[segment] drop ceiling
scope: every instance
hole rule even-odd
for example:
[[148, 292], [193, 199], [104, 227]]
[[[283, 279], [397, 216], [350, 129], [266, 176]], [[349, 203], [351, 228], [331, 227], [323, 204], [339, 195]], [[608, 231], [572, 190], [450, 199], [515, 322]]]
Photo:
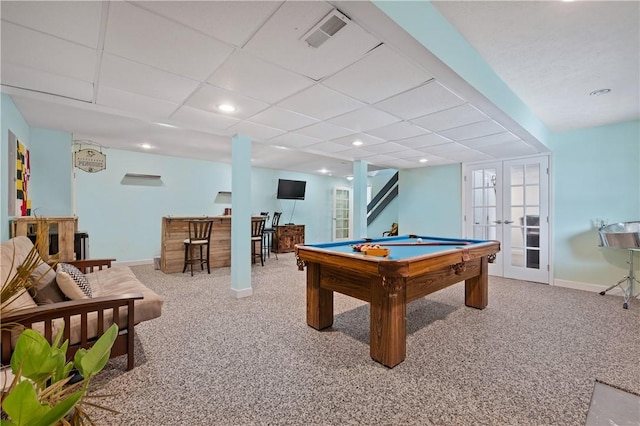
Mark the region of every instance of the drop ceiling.
[[[370, 170], [389, 168], [401, 169], [514, 157], [545, 152], [546, 147], [487, 101], [466, 84], [453, 84], [455, 73], [432, 60], [429, 51], [405, 49], [406, 34], [370, 2], [279, 1], [41, 2], [1, 2], [1, 91], [10, 94], [29, 126], [71, 132], [73, 138], [117, 149], [143, 151], [142, 143], [151, 145], [150, 153], [226, 162], [231, 160], [231, 136], [237, 133], [253, 138], [252, 162], [254, 166], [313, 173], [323, 169], [336, 176], [350, 175], [354, 159], [368, 162]], [[622, 30], [612, 21], [637, 8], [637, 3], [612, 10], [575, 5], [587, 9], [574, 25], [569, 15], [549, 20], [552, 6], [537, 4], [550, 2], [448, 2], [435, 4], [517, 93], [552, 130], [564, 130], [594, 123], [604, 124], [638, 117], [638, 40], [614, 41], [616, 32], [638, 30], [638, 21], [626, 17]], [[609, 62], [614, 55], [597, 56], [578, 71], [571, 61], [571, 28], [597, 18], [612, 20], [609, 28], [598, 25], [620, 52], [632, 56], [615, 65], [630, 65], [618, 79], [599, 74], [610, 70], [599, 62]], [[305, 35], [337, 7], [350, 18], [347, 24], [317, 49], [306, 45]], [[623, 78], [636, 77], [623, 101], [615, 97], [624, 89], [617, 87], [603, 104], [588, 105], [576, 92], [620, 83]], [[529, 42], [543, 60], [523, 60]], [[547, 38], [546, 50], [539, 38], [561, 24], [557, 37]], [[224, 103], [235, 105], [236, 111], [224, 114], [218, 107]], [[500, 22], [500, 31], [490, 24], [493, 18]], [[582, 81], [565, 87], [565, 79]], [[532, 3], [521, 11], [515, 4]], [[625, 102], [616, 108], [608, 108], [614, 102]], [[595, 33], [590, 39], [599, 50]], [[563, 59], [557, 71], [554, 61]], [[482, 20], [470, 19], [478, 13]]]

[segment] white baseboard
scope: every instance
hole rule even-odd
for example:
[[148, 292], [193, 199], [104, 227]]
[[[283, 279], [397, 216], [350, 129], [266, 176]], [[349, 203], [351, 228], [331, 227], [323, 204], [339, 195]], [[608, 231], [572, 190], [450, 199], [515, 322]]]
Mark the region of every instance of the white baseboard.
[[[553, 283], [554, 286], [569, 288], [593, 292], [600, 292], [605, 290], [608, 286], [599, 285], [597, 284], [578, 282], [565, 280], [555, 279]], [[612, 295], [623, 296], [623, 292], [620, 287], [615, 287], [606, 293]]]
[[230, 289], [230, 293], [231, 297], [238, 299], [246, 297], [252, 296], [253, 292], [252, 286], [248, 288], [242, 289], [236, 289], [232, 288]]

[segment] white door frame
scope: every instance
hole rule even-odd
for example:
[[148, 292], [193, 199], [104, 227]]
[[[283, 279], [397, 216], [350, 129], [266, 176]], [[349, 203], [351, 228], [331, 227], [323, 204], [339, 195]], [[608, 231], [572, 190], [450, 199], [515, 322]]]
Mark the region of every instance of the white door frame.
[[[462, 228], [466, 238], [472, 238], [479, 233], [484, 233], [483, 238], [496, 239], [501, 242], [501, 250], [496, 259], [496, 263], [490, 266], [489, 273], [493, 275], [547, 283], [552, 283], [553, 272], [552, 267], [552, 239], [551, 202], [552, 198], [550, 181], [551, 177], [551, 163], [549, 155], [536, 155], [500, 161], [471, 163], [464, 164], [462, 168], [463, 218]], [[512, 266], [514, 254], [511, 249], [513, 233], [520, 229], [525, 232], [527, 228], [519, 228], [519, 223], [512, 224], [511, 212], [518, 206], [511, 206], [510, 202], [512, 187], [508, 185], [511, 178], [510, 171], [511, 167], [526, 163], [540, 164], [540, 185], [546, 187], [540, 188], [540, 233], [539, 268], [526, 267], [529, 253], [537, 251], [524, 249], [523, 254], [525, 263], [524, 267]], [[478, 189], [473, 190], [473, 171], [479, 169], [495, 169], [496, 181], [495, 201], [496, 209], [490, 208], [485, 208], [478, 228], [474, 234], [474, 221], [479, 218], [473, 216], [473, 201], [474, 191], [479, 192]], [[484, 191], [489, 190], [490, 184]], [[488, 210], [491, 214], [484, 212]], [[525, 242], [529, 240], [528, 236]]]
[[[332, 210], [331, 214], [332, 220], [332, 241], [343, 241], [351, 239], [353, 234], [353, 193], [352, 188], [348, 187], [335, 187], [333, 190]], [[338, 218], [336, 212], [337, 191], [346, 191], [348, 194], [348, 207], [347, 211], [348, 217], [348, 235], [345, 237], [336, 237], [337, 226], [337, 222]]]

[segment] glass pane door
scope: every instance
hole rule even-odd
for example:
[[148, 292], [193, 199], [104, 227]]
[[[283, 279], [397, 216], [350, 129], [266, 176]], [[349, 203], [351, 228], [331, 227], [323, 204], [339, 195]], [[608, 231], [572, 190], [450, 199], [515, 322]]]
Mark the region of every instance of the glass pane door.
[[465, 167], [465, 234], [468, 238], [498, 240], [501, 244], [501, 250], [497, 255], [495, 263], [489, 265], [489, 274], [498, 276], [547, 283], [549, 282], [549, 264], [548, 179], [548, 156], [472, 165]]
[[503, 224], [509, 237], [504, 240], [504, 251], [510, 255], [504, 262], [504, 276], [535, 281], [548, 282], [548, 211], [547, 194], [548, 188], [547, 157], [508, 161], [504, 163], [505, 177], [505, 211]]
[[335, 188], [334, 190], [333, 229], [333, 240], [336, 241], [349, 239], [351, 235], [350, 194], [350, 188]]
[[[500, 226], [502, 193], [498, 184], [501, 180], [501, 173], [502, 167], [501, 163], [487, 163], [480, 165], [467, 167], [466, 182], [467, 194], [466, 201], [467, 208], [466, 221], [466, 236], [474, 239], [491, 240], [502, 240], [502, 226]], [[500, 263], [501, 261], [499, 253], [496, 262], [490, 265], [490, 272], [494, 275], [501, 275]]]

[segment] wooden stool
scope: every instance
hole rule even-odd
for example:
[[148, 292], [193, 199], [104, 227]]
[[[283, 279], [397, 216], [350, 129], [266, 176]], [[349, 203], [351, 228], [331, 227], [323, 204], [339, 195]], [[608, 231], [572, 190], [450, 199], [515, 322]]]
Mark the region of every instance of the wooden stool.
[[[189, 238], [184, 240], [185, 254], [184, 260], [183, 273], [186, 271], [187, 265], [190, 265], [191, 275], [193, 277], [193, 263], [200, 264], [202, 271], [204, 268], [204, 264], [206, 264], [208, 273], [210, 274], [210, 250], [209, 250], [211, 230], [212, 230], [213, 220], [202, 219], [189, 221]], [[197, 247], [199, 250], [199, 257], [194, 259], [194, 252]], [[203, 253], [203, 249], [206, 250], [206, 257]]]

